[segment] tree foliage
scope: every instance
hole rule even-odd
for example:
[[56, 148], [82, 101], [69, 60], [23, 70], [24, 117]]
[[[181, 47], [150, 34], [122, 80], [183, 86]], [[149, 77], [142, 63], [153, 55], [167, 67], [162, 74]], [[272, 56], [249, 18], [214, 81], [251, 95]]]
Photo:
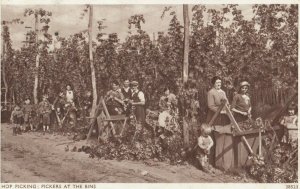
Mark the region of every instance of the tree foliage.
[[[198, 86], [208, 87], [211, 78], [216, 75], [221, 76], [225, 82], [224, 88], [232, 89], [243, 79], [248, 79], [254, 87], [271, 87], [282, 88], [290, 86], [297, 80], [298, 71], [298, 5], [266, 5], [261, 4], [252, 6], [253, 14], [253, 19], [245, 19], [238, 5], [227, 5], [220, 9], [208, 9], [203, 5], [194, 5], [192, 9], [189, 62], [189, 81], [193, 82]], [[158, 32], [155, 41], [143, 28], [143, 24], [147, 22], [143, 15], [133, 15], [128, 20], [128, 37], [121, 43], [117, 33], [103, 33], [107, 20], [103, 19], [98, 22], [97, 40], [93, 42], [95, 67], [99, 95], [103, 95], [109, 88], [112, 80], [122, 82], [125, 78], [138, 80], [146, 94], [152, 108], [155, 108], [163, 87], [168, 86], [177, 93], [182, 75], [183, 45], [183, 27], [174, 11], [168, 13], [171, 18], [167, 32]], [[83, 95], [86, 90], [91, 91], [91, 85], [88, 48], [88, 38], [86, 30], [65, 38], [57, 37], [61, 47], [50, 52], [49, 46], [53, 41], [52, 36], [47, 34], [48, 40], [39, 42], [41, 47], [40, 89], [54, 93], [60, 90], [67, 83], [72, 83], [79, 96]], [[17, 50], [11, 49], [9, 59], [11, 67], [7, 70], [10, 84], [17, 93], [19, 100], [31, 95], [31, 90], [33, 86], [32, 75], [35, 71], [34, 64], [36, 50], [32, 44]], [[43, 30], [48, 28], [51, 14], [47, 11], [39, 10], [41, 17], [40, 22], [44, 24]], [[34, 14], [33, 10], [27, 9], [24, 14], [29, 15]], [[34, 39], [34, 32], [28, 32], [29, 39]], [[204, 18], [207, 14], [211, 15], [208, 23]], [[163, 16], [172, 8], [167, 7]]]

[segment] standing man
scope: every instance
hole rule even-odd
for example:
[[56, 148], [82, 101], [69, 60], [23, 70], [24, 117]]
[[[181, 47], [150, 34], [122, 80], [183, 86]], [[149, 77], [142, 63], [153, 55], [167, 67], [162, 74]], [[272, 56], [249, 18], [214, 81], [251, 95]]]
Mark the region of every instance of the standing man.
[[134, 109], [134, 113], [136, 117], [137, 122], [136, 131], [137, 138], [140, 138], [143, 131], [143, 126], [144, 128], [146, 114], [145, 113], [145, 98], [144, 93], [140, 90], [138, 88], [138, 82], [136, 81], [132, 81], [132, 99], [131, 103]]
[[132, 89], [131, 91], [129, 84], [130, 86], [130, 83], [128, 79], [127, 78], [124, 82], [123, 86], [121, 90], [121, 91], [123, 95], [125, 100], [127, 100], [131, 99], [132, 95]]
[[128, 79], [125, 79], [123, 86], [121, 90], [122, 93], [124, 97], [124, 107], [125, 113], [128, 117], [130, 113], [131, 105], [129, 104], [129, 100], [131, 100], [132, 96], [132, 89], [130, 87], [130, 83]]

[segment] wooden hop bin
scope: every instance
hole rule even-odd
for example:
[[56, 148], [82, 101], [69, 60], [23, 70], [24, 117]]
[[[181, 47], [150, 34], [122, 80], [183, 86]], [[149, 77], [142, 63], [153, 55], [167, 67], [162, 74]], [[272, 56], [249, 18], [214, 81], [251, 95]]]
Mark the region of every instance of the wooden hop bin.
[[[241, 138], [243, 136], [245, 137], [254, 153], [254, 154], [258, 154], [259, 148], [259, 129], [254, 129], [250, 131], [241, 132], [237, 133], [230, 132], [231, 125], [227, 126], [216, 126], [217, 129], [213, 132], [215, 141], [215, 166], [220, 169], [227, 170], [239, 168], [243, 168], [251, 163], [248, 157], [250, 154], [246, 147]], [[262, 139], [264, 139], [269, 132], [275, 132], [270, 128], [265, 130], [262, 134]], [[281, 130], [280, 126], [276, 126], [272, 128], [277, 132]], [[217, 128], [223, 127], [221, 131]], [[262, 147], [262, 152], [264, 155], [264, 150]]]
[[[256, 154], [263, 155], [262, 147], [259, 150], [259, 146], [262, 146], [261, 143], [262, 139], [270, 132], [281, 130], [279, 126], [270, 128], [260, 128], [255, 129], [247, 131], [242, 131], [233, 116], [228, 106], [225, 101], [222, 101], [222, 104], [209, 123], [209, 125], [212, 125], [215, 119], [224, 107], [231, 122], [231, 125], [221, 126], [214, 126], [214, 131], [213, 133], [214, 137], [215, 147], [213, 155], [213, 164], [218, 168], [226, 170], [243, 167], [249, 164], [248, 156]], [[265, 129], [265, 132], [259, 132], [263, 129]]]

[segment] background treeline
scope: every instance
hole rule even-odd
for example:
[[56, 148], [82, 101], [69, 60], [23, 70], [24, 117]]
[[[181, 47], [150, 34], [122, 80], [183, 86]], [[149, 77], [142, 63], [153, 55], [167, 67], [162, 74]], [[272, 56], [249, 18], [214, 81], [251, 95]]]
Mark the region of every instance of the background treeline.
[[[298, 5], [252, 5], [253, 15], [251, 20], [245, 19], [238, 5], [225, 5], [221, 10], [208, 9], [203, 5], [193, 5], [190, 27], [189, 79], [187, 88], [195, 88], [199, 90], [198, 99], [203, 100], [200, 104], [204, 104], [206, 99], [205, 92], [210, 86], [210, 79], [217, 74], [223, 78], [224, 89], [231, 95], [242, 79], [247, 79], [251, 84], [251, 88], [254, 93], [256, 101], [268, 99], [270, 104], [285, 99], [290, 87], [296, 87], [298, 75]], [[179, 92], [182, 75], [183, 51], [183, 26], [178, 19], [178, 15], [172, 9], [163, 13], [172, 16], [167, 32], [149, 33], [143, 29], [143, 24], [148, 21], [141, 15], [133, 15], [128, 20], [128, 35], [123, 43], [116, 33], [103, 34], [106, 20], [97, 21], [98, 28], [96, 41], [93, 42], [93, 52], [96, 74], [98, 96], [103, 95], [109, 89], [112, 79], [122, 82], [125, 78], [138, 80], [147, 96], [151, 108], [155, 108], [164, 87], [169, 86], [175, 93]], [[27, 32], [27, 43], [19, 50], [12, 49], [9, 29], [10, 25], [4, 25], [3, 30], [3, 37], [6, 47], [5, 56], [2, 56], [2, 69], [5, 62], [5, 80], [1, 79], [3, 87], [7, 83], [9, 101], [21, 102], [26, 97], [31, 97], [34, 85], [34, 73], [39, 72], [39, 99], [44, 92], [54, 96], [68, 83], [72, 84], [79, 97], [84, 95], [86, 91], [92, 91], [91, 72], [89, 61], [89, 51], [87, 30], [65, 38], [47, 33], [52, 15], [45, 12], [40, 22], [43, 27], [43, 40], [40, 39], [38, 44], [34, 43], [35, 35], [34, 31]], [[36, 70], [35, 62], [38, 46], [40, 54], [40, 68]], [[57, 43], [59, 47], [50, 50], [49, 46]], [[208, 23], [204, 18], [205, 14], [211, 15]], [[270, 93], [262, 94], [265, 89], [269, 89]]]

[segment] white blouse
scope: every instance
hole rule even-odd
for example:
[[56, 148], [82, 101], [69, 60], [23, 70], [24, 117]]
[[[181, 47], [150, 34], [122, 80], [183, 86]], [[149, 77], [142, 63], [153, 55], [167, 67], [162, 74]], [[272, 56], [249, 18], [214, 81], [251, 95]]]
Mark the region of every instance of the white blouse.
[[73, 102], [74, 100], [74, 92], [72, 91], [66, 91], [66, 101], [69, 102]]

